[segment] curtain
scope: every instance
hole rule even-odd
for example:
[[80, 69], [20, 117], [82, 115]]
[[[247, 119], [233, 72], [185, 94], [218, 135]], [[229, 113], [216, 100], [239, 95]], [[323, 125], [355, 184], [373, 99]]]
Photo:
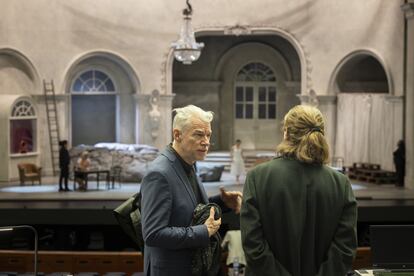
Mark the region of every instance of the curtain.
[[402, 108], [402, 101], [398, 101], [388, 100], [387, 95], [365, 94], [349, 94], [343, 93], [338, 95], [337, 116], [337, 126], [335, 148], [335, 155], [338, 157], [343, 157], [346, 166], [350, 166], [355, 162], [364, 162], [380, 164], [382, 169], [389, 170], [394, 170], [392, 154], [395, 149], [398, 140], [402, 139], [402, 123], [403, 119]]

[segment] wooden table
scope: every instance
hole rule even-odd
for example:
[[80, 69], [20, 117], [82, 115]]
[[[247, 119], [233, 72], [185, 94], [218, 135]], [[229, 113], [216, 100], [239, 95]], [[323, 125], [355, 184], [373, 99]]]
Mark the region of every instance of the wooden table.
[[76, 175], [77, 173], [86, 175], [85, 176], [85, 185], [87, 190], [87, 187], [89, 175], [96, 175], [97, 187], [98, 191], [99, 189], [100, 174], [101, 175], [106, 175], [106, 185], [108, 189], [110, 185], [110, 170], [89, 170], [87, 171], [75, 171], [74, 184], [74, 191], [75, 189]]

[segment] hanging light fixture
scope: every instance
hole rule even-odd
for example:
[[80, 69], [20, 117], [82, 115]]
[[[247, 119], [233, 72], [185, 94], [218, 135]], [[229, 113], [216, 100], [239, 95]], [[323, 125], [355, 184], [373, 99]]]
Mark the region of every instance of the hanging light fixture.
[[174, 50], [174, 55], [176, 59], [184, 64], [190, 64], [198, 59], [201, 53], [202, 48], [204, 47], [204, 43], [198, 43], [196, 42], [193, 30], [191, 24], [192, 6], [190, 5], [189, 0], [186, 0], [187, 7], [183, 11], [183, 17], [184, 21], [181, 28], [180, 37], [177, 42], [171, 43]]

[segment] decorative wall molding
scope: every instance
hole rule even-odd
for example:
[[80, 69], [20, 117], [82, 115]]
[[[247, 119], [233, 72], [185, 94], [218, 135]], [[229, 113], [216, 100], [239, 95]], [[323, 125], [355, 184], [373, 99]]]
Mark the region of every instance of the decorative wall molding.
[[[337, 96], [335, 95], [317, 95], [316, 98], [318, 104], [326, 104], [328, 103], [335, 104], [337, 100]], [[305, 104], [312, 103], [315, 99], [309, 95], [298, 94], [297, 96], [298, 96], [301, 102]]]
[[178, 81], [174, 82], [174, 87], [178, 88], [181, 87], [193, 86], [200, 87], [209, 87], [217, 89], [221, 87], [222, 83], [221, 81]]
[[[55, 96], [48, 95], [47, 97], [48, 99], [52, 99], [54, 96], [56, 100], [61, 101], [65, 101], [69, 99], [71, 95], [66, 93], [64, 94], [55, 94]], [[41, 102], [45, 100], [45, 96], [40, 94], [35, 94], [37, 95], [31, 95], [32, 98], [38, 102]]]
[[399, 96], [387, 95], [386, 94], [385, 99], [387, 102], [396, 103], [402, 103], [404, 99], [404, 96]]
[[296, 88], [300, 88], [300, 82], [296, 81], [285, 81], [284, 84], [287, 87], [292, 89]]
[[153, 90], [150, 97], [149, 98], [149, 104], [151, 108], [148, 113], [152, 139], [155, 140], [158, 138], [160, 122], [161, 118], [161, 114], [159, 110], [160, 95], [159, 91], [155, 89], [156, 90]]
[[224, 35], [233, 35], [237, 36], [244, 35], [251, 35], [252, 33], [251, 27], [237, 24], [233, 26], [229, 26], [224, 29]]

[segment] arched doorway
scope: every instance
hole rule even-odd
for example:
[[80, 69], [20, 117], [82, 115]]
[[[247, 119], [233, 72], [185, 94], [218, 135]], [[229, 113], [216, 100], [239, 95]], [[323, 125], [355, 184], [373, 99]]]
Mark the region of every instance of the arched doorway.
[[332, 90], [337, 93], [337, 103], [336, 134], [334, 155], [343, 158], [345, 166], [351, 166], [355, 162], [364, 162], [380, 164], [382, 169], [393, 170], [392, 153], [397, 143], [402, 137], [402, 124], [403, 112], [402, 99], [392, 96], [392, 81], [386, 69], [386, 65], [380, 57], [370, 51], [360, 50], [350, 54], [339, 63], [334, 73], [331, 83]]
[[[215, 113], [215, 118], [212, 123], [213, 134], [212, 139], [213, 146], [210, 150], [228, 150], [234, 142], [234, 139], [239, 138], [243, 140], [243, 147], [247, 146], [243, 137], [235, 137], [234, 125], [235, 121], [235, 85], [239, 71], [246, 65], [252, 63], [259, 63], [271, 69], [277, 81], [271, 83], [276, 85], [276, 117], [273, 121], [276, 132], [276, 139], [272, 132], [267, 144], [250, 145], [250, 149], [269, 149], [274, 150], [275, 146], [281, 141], [280, 122], [286, 112], [293, 106], [300, 103], [297, 95], [301, 93], [302, 79], [302, 71], [301, 66], [303, 62], [300, 58], [296, 49], [289, 40], [282, 36], [274, 35], [251, 35], [241, 36], [207, 35], [197, 38], [206, 45], [199, 60], [190, 66], [184, 65], [174, 61], [172, 73], [172, 90], [176, 95], [173, 101], [173, 108], [190, 104], [194, 104]], [[250, 127], [249, 131], [255, 131]], [[265, 132], [262, 137], [265, 138]]]
[[263, 63], [257, 62], [252, 62], [242, 67], [237, 74], [234, 89], [234, 137], [243, 140], [243, 147], [250, 149], [273, 148], [278, 135], [277, 123], [275, 121], [276, 117], [277, 95], [276, 78], [272, 69]]

